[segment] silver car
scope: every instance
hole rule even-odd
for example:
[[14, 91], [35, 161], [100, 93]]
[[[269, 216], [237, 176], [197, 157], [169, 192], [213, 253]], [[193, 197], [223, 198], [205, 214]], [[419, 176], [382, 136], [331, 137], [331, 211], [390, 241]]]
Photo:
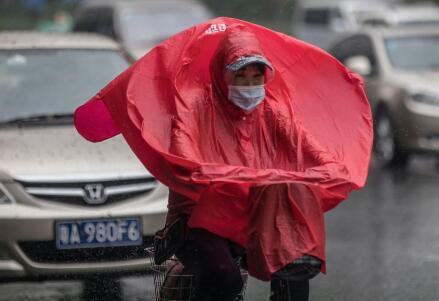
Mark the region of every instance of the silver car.
[[209, 10], [201, 1], [193, 0], [132, 0], [128, 1], [124, 0], [84, 0], [83, 5], [75, 15], [73, 30], [79, 32], [93, 32], [106, 35], [120, 42], [137, 58], [142, 56], [153, 47], [160, 42], [180, 31], [199, 23], [201, 23], [213, 18], [213, 14]]
[[389, 0], [385, 1], [380, 0], [362, 1], [349, 0], [345, 1], [323, 0], [297, 0], [294, 19], [293, 20], [293, 31], [298, 38], [318, 46], [324, 49], [328, 49], [334, 41], [338, 35], [345, 33], [353, 33], [367, 26], [418, 26], [433, 25], [437, 26], [439, 23], [439, 7], [432, 4], [409, 4], [393, 3]]
[[296, 37], [300, 39], [326, 49], [330, 46], [336, 36], [341, 33], [350, 32], [360, 29], [364, 18], [370, 18], [373, 16], [377, 16], [388, 7], [388, 3], [381, 1], [372, 0], [367, 2], [363, 1], [344, 1], [322, 0], [298, 0], [295, 11], [293, 20], [292, 29]]
[[145, 256], [144, 247], [150, 244], [153, 233], [163, 226], [165, 217], [168, 191], [141, 165], [121, 136], [96, 145], [86, 141], [74, 130], [72, 115], [75, 108], [91, 97], [114, 77], [130, 65], [132, 61], [118, 44], [105, 37], [91, 34], [49, 34], [16, 32], [4, 33], [0, 34], [0, 280], [30, 278], [79, 277], [92, 274], [146, 272], [150, 264]]
[[340, 39], [330, 50], [332, 54], [351, 69], [365, 77], [366, 91], [373, 108], [375, 120], [375, 140], [374, 147], [376, 160], [386, 166], [402, 166], [406, 164], [411, 154], [419, 152], [439, 153], [439, 27], [403, 27], [399, 28], [372, 28], [363, 30]]
[[411, 26], [439, 26], [439, 7], [436, 5], [426, 3], [428, 4], [392, 5], [382, 10], [377, 14], [370, 15], [365, 17], [362, 22], [363, 25], [384, 26], [398, 26], [402, 27]]

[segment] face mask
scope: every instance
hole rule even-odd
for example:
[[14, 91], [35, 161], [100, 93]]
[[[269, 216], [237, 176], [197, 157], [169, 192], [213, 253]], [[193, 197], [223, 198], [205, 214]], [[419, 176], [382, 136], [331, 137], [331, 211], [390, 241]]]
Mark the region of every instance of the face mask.
[[228, 96], [229, 100], [242, 109], [247, 112], [251, 112], [253, 110], [264, 100], [265, 96], [265, 89], [264, 85], [250, 86], [237, 86], [229, 85], [229, 92]]

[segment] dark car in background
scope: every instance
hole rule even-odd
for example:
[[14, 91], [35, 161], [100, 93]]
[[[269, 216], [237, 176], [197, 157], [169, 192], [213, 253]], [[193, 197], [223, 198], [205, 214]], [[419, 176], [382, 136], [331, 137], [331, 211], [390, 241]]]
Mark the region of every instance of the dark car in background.
[[93, 32], [106, 35], [122, 43], [137, 59], [157, 44], [176, 33], [196, 24], [209, 20], [213, 17], [212, 13], [202, 4], [194, 0], [150, 0], [146, 1], [138, 0], [111, 0], [105, 1], [93, 0], [85, 1], [84, 5], [77, 13], [74, 19], [74, 24], [73, 31], [82, 32]]
[[386, 166], [404, 166], [412, 153], [423, 152], [439, 154], [439, 27], [435, 26], [429, 27], [416, 26], [414, 27], [368, 28], [343, 37], [330, 48], [329, 52], [349, 68], [363, 76], [365, 81], [367, 95], [372, 105], [375, 123], [375, 133], [374, 150], [377, 161]]

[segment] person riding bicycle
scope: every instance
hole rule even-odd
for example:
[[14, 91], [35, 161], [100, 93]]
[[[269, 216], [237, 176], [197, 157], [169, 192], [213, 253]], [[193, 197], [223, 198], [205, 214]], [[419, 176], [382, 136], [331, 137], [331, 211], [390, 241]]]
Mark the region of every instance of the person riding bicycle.
[[300, 41], [248, 22], [229, 18], [217, 18], [184, 31], [163, 42], [110, 83], [93, 98], [75, 111], [75, 125], [79, 132], [90, 141], [100, 141], [122, 133], [136, 155], [155, 177], [169, 187], [167, 226], [183, 219], [188, 233], [176, 252], [178, 259], [196, 275], [195, 300], [235, 300], [243, 284], [236, 256], [245, 254], [249, 274], [261, 280], [271, 281], [271, 300], [308, 300], [309, 280], [325, 269], [324, 225], [323, 214], [345, 199], [350, 191], [364, 186], [368, 168], [372, 138], [372, 118], [361, 79], [323, 51]]
[[[252, 33], [242, 28], [237, 27], [229, 30], [215, 55], [210, 67], [213, 80], [213, 90], [218, 99], [218, 109], [222, 111], [223, 117], [229, 124], [220, 126], [224, 127], [229, 126], [230, 135], [238, 134], [241, 141], [248, 138], [256, 131], [252, 128], [259, 126], [253, 120], [263, 113], [263, 106], [259, 107], [265, 99], [264, 85], [274, 76], [274, 68], [264, 56], [257, 39]], [[241, 291], [243, 284], [240, 271], [234, 256], [240, 248], [237, 244], [221, 236], [202, 228], [190, 228], [189, 233], [189, 238], [176, 255], [185, 266], [190, 268], [195, 274], [198, 286], [195, 292], [195, 300], [205, 301], [218, 300], [226, 301], [231, 300]], [[294, 300], [308, 300], [308, 280], [318, 274], [321, 268], [321, 262], [318, 258], [308, 255], [296, 260], [289, 268], [289, 274], [295, 274], [294, 279], [289, 281], [288, 286]], [[190, 217], [192, 207], [197, 206], [195, 202], [170, 189], [167, 224], [171, 223], [173, 219], [182, 214]], [[175, 154], [185, 157], [192, 152], [190, 139], [190, 135], [175, 135], [171, 143], [171, 151]], [[281, 300], [276, 296], [281, 293], [279, 280], [283, 277], [275, 277], [272, 281], [272, 300]], [[249, 160], [259, 160], [256, 153], [250, 154], [250, 148], [248, 156], [239, 162], [250, 165]], [[247, 145], [237, 145], [245, 155]], [[178, 132], [179, 126], [176, 119], [173, 124]], [[188, 122], [184, 119], [180, 122]], [[274, 138], [283, 139], [276, 136]]]

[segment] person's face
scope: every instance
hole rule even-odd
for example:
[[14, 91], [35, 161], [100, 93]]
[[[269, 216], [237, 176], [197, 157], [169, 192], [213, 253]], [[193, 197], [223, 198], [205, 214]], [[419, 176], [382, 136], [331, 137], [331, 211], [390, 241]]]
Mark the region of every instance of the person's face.
[[264, 85], [265, 75], [256, 64], [250, 64], [243, 67], [234, 73], [233, 73], [231, 81], [231, 85], [238, 86], [247, 86]]

